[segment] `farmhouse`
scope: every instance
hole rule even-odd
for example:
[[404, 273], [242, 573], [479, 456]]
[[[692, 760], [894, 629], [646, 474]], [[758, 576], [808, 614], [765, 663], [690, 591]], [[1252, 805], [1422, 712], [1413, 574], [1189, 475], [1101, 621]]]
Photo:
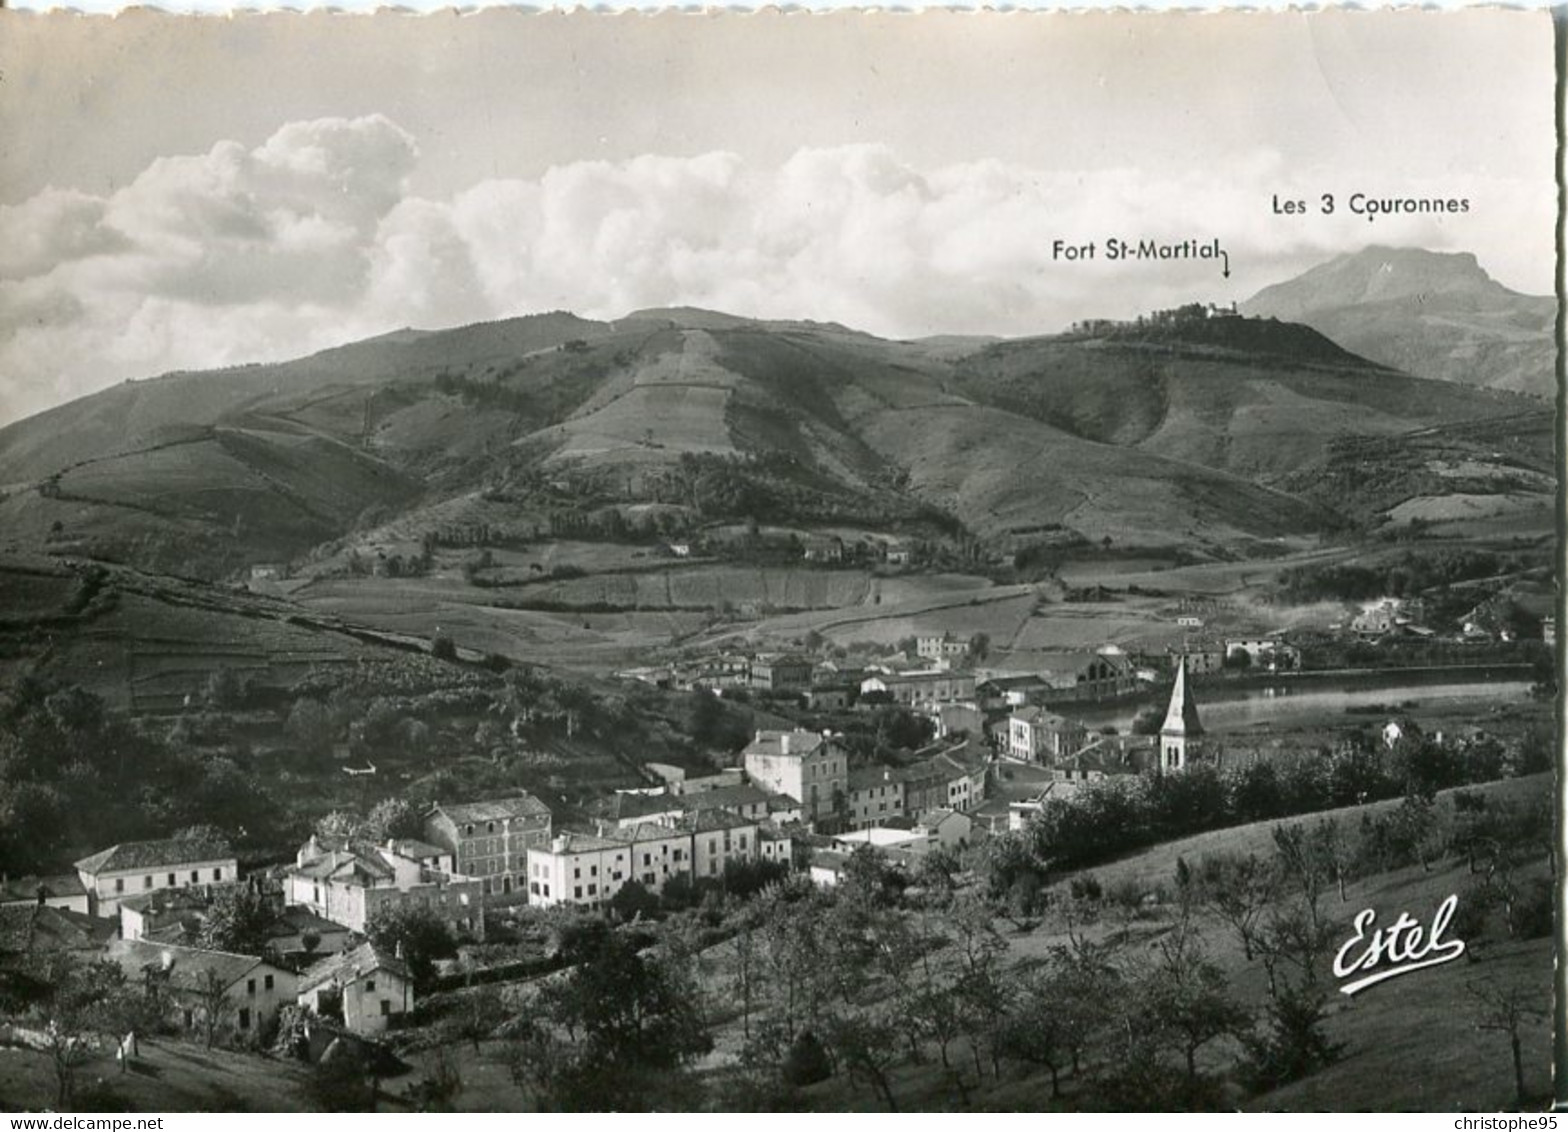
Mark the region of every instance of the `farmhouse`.
[[743, 764], [751, 782], [770, 792], [785, 795], [802, 805], [808, 821], [816, 821], [845, 813], [847, 806], [848, 770], [847, 755], [833, 735], [796, 729], [792, 731], [757, 731], [753, 740], [742, 752]]
[[1365, 641], [1374, 641], [1398, 632], [1405, 627], [1419, 623], [1424, 617], [1424, 602], [1386, 597], [1362, 606], [1360, 611], [1351, 621], [1350, 629], [1359, 638]]
[[802, 555], [805, 561], [812, 562], [835, 563], [842, 561], [844, 556], [844, 548], [842, 540], [835, 536], [808, 536], [802, 543]]
[[119, 903], [126, 897], [165, 888], [175, 888], [208, 883], [232, 883], [238, 879], [238, 861], [226, 843], [199, 838], [121, 843], [74, 863], [82, 886], [87, 890], [94, 913], [106, 917], [117, 917]]
[[415, 1004], [413, 984], [404, 961], [366, 941], [353, 949], [326, 957], [306, 970], [298, 980], [297, 1004], [310, 1008], [317, 1017], [341, 1022], [348, 1030], [365, 1036], [385, 1032], [394, 1017], [411, 1013]]
[[169, 1016], [187, 1028], [205, 1024], [210, 1011], [216, 1011], [215, 1027], [231, 1027], [242, 1035], [256, 1033], [275, 1018], [281, 1006], [295, 1002], [297, 975], [258, 957], [137, 940], [115, 940], [106, 948], [106, 957], [122, 968], [128, 980], [163, 990]]
[[1225, 641], [1225, 653], [1227, 662], [1234, 663], [1239, 655], [1245, 654], [1251, 667], [1275, 671], [1292, 671], [1300, 668], [1301, 660], [1300, 650], [1274, 637], [1256, 638], [1230, 638]]
[[522, 888], [528, 849], [548, 843], [551, 831], [551, 812], [541, 801], [525, 793], [517, 796], [464, 803], [436, 803], [425, 818], [425, 835], [429, 842], [450, 852], [453, 859], [447, 870], [465, 877], [479, 878], [485, 895], [505, 895]]
[[413, 906], [429, 909], [453, 930], [483, 936], [483, 885], [477, 878], [442, 872], [400, 855], [387, 846], [325, 850], [313, 835], [297, 853], [296, 865], [285, 872], [284, 899], [287, 905], [304, 907], [315, 914], [363, 934], [368, 923], [382, 910]]

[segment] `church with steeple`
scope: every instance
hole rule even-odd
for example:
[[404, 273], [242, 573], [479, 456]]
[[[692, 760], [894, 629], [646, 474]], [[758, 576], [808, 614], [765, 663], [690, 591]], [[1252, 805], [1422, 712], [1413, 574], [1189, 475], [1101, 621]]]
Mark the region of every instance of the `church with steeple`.
[[1175, 773], [1185, 770], [1189, 759], [1201, 757], [1203, 744], [1203, 728], [1198, 716], [1196, 703], [1187, 686], [1186, 660], [1184, 656], [1178, 658], [1174, 685], [1167, 713], [1160, 732], [1160, 752], [1159, 765], [1162, 773]]

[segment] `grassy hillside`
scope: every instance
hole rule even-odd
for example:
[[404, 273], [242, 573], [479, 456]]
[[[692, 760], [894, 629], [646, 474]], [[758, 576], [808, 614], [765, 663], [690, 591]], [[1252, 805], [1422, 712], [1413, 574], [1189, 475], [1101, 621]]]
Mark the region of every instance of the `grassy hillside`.
[[1017, 540], [1039, 537], [1198, 548], [1316, 531], [1344, 519], [1337, 494], [1312, 490], [1310, 476], [1359, 439], [1395, 445], [1414, 431], [1519, 413], [1519, 400], [1444, 382], [1421, 381], [1368, 362], [1302, 325], [1229, 317], [1109, 327], [1048, 339], [891, 342], [829, 324], [756, 321], [676, 309], [601, 324], [558, 313], [429, 333], [401, 332], [289, 362], [126, 384], [0, 430], [0, 514], [15, 549], [66, 552], [218, 577], [252, 560], [296, 557], [311, 547], [401, 520], [416, 543], [450, 501], [480, 498], [511, 508], [504, 520], [532, 528], [560, 516], [676, 505], [677, 526], [755, 519], [811, 527], [843, 525], [941, 538], [978, 537], [1009, 553]]
[[[1268, 481], [1320, 459], [1334, 441], [1351, 437], [1390, 437], [1426, 426], [1517, 413], [1528, 403], [1436, 381], [1415, 379], [1368, 363], [1302, 327], [1267, 321], [1217, 319], [1173, 329], [1018, 341], [993, 345], [959, 365], [953, 387], [975, 400], [1003, 406], [1088, 439], [1103, 440]], [[1230, 326], [1222, 345], [1210, 341]]]

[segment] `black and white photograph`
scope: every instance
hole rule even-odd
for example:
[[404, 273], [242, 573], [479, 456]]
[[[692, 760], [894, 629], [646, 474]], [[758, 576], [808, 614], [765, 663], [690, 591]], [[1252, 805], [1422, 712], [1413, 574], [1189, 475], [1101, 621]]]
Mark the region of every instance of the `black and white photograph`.
[[490, 9], [463, 13], [0, 13], [0, 1111], [16, 1113], [413, 1113], [450, 1128], [459, 1114], [613, 1112], [1550, 1112], [1562, 871], [1558, 51], [1551, 12], [1513, 9], [1248, 12], [586, 12]]

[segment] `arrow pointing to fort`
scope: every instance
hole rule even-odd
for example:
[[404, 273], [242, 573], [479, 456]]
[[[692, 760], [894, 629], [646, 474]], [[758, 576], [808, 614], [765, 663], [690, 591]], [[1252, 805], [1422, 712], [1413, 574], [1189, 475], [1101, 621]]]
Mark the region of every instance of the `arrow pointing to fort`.
[[1225, 249], [1220, 249], [1220, 255], [1223, 257], [1224, 263], [1222, 274], [1224, 278], [1230, 278], [1230, 273], [1228, 253]]

